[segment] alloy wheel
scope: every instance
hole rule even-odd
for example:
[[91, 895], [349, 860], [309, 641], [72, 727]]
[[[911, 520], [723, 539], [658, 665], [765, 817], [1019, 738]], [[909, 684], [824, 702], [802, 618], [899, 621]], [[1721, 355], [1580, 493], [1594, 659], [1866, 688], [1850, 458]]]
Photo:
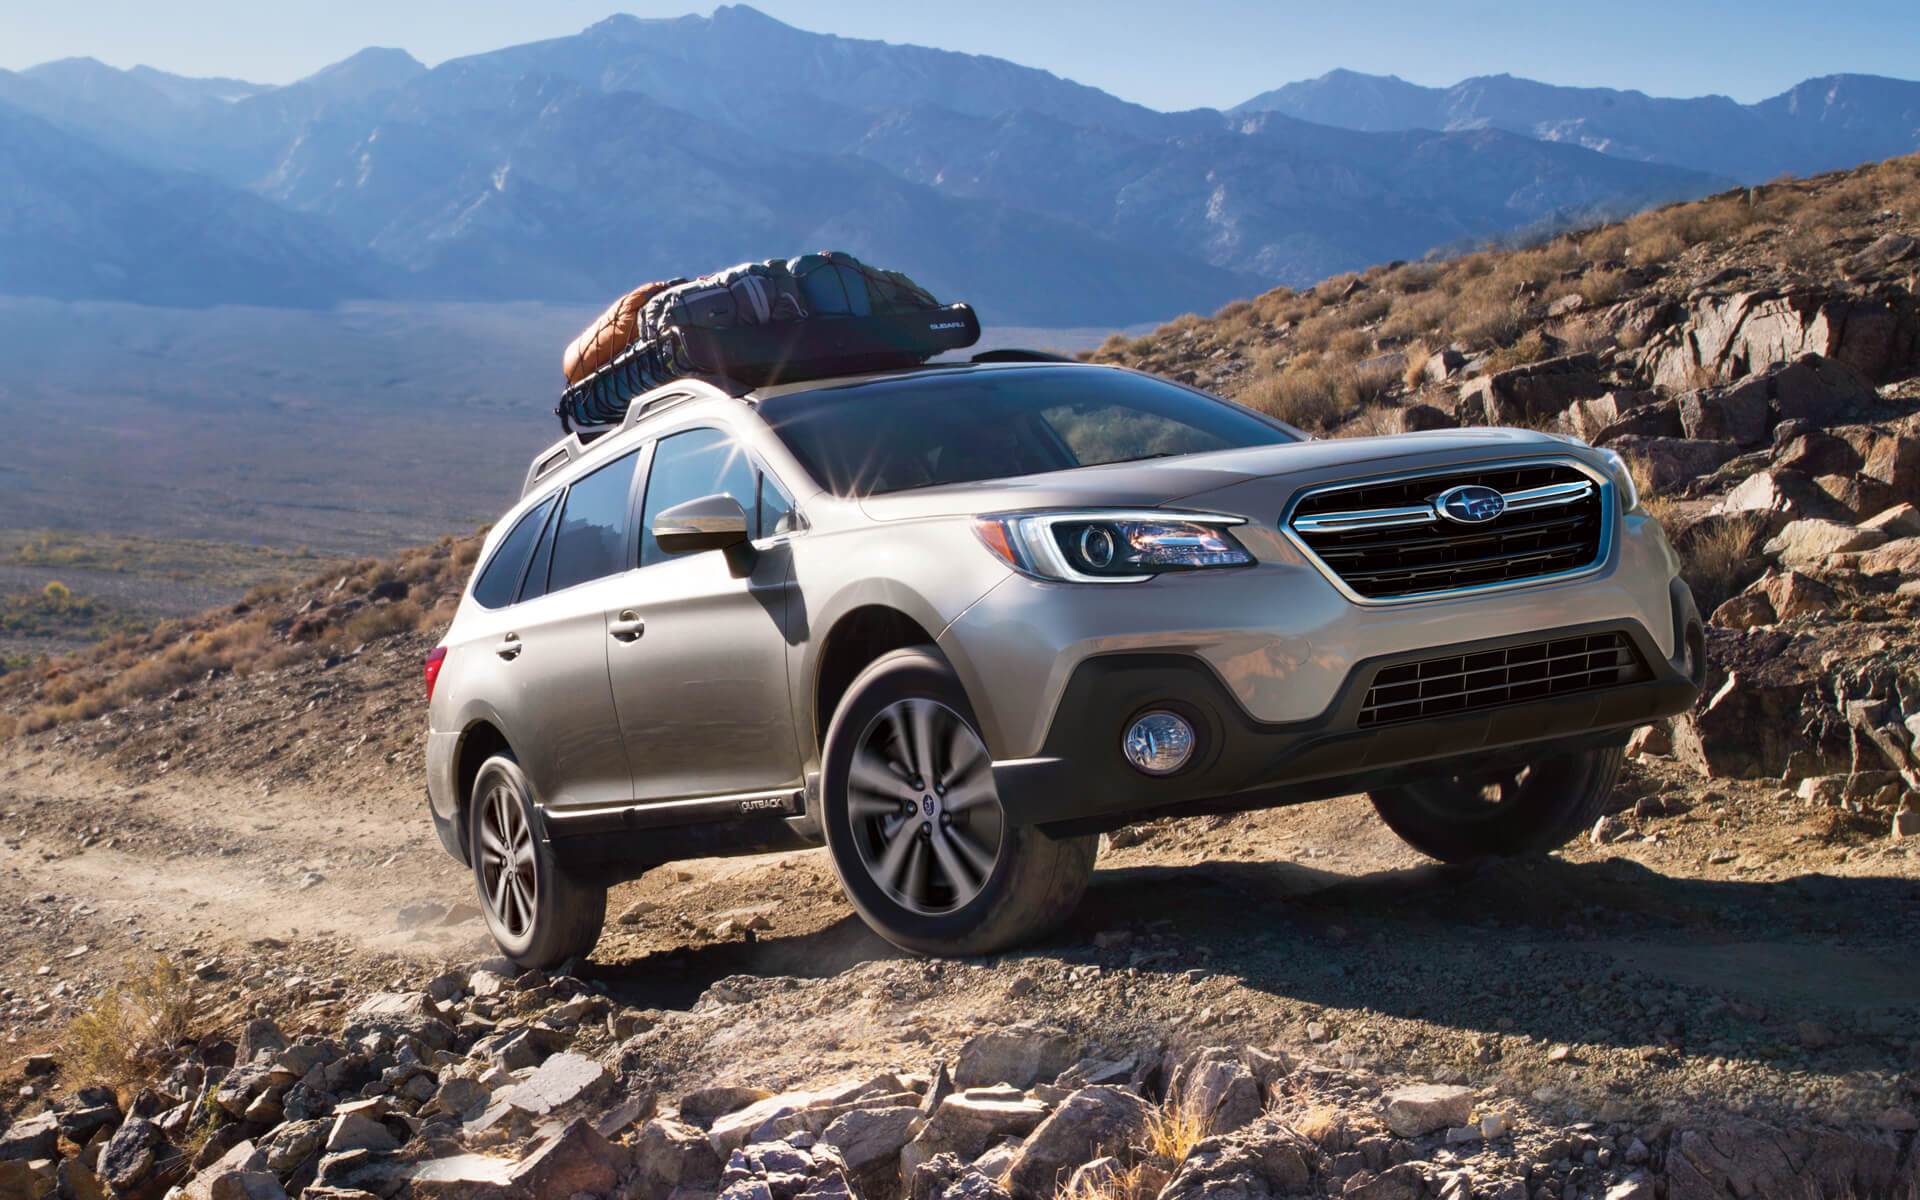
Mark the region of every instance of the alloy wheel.
[[523, 937], [531, 929], [537, 909], [538, 887], [532, 831], [517, 793], [505, 780], [497, 780], [487, 792], [480, 810], [481, 863], [480, 876], [482, 897], [496, 923], [512, 937]]
[[1005, 841], [1005, 815], [993, 784], [990, 758], [976, 731], [956, 711], [936, 701], [917, 697], [892, 703], [875, 716], [859, 740], [848, 775], [848, 808], [859, 858], [872, 879], [893, 901], [916, 913], [934, 915], [960, 910], [978, 896], [992, 874]]

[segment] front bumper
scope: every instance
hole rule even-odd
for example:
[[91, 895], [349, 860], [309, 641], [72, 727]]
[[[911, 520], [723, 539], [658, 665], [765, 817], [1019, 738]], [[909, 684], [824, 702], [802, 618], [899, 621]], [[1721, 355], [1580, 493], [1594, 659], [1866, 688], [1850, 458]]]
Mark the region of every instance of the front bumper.
[[[1617, 743], [1634, 726], [1687, 710], [1698, 695], [1704, 675], [1702, 623], [1684, 582], [1672, 582], [1670, 639], [1658, 639], [1638, 620], [1603, 621], [1378, 656], [1355, 665], [1333, 702], [1318, 716], [1297, 722], [1263, 723], [1252, 718], [1202, 658], [1187, 654], [1123, 653], [1085, 659], [1073, 672], [1039, 756], [995, 762], [994, 773], [1002, 802], [1014, 819], [1068, 835], [1098, 831], [1156, 816], [1248, 810], [1373, 790], [1431, 776], [1451, 760], [1468, 759], [1478, 768], [1537, 754], [1543, 742], [1565, 750]], [[1422, 659], [1602, 633], [1619, 633], [1631, 642], [1646, 668], [1644, 680], [1512, 705], [1368, 728], [1359, 727], [1360, 706], [1373, 679], [1382, 669]], [[1199, 739], [1193, 762], [1173, 776], [1154, 778], [1133, 770], [1119, 753], [1124, 730], [1139, 713], [1150, 708], [1172, 708], [1194, 722]]]

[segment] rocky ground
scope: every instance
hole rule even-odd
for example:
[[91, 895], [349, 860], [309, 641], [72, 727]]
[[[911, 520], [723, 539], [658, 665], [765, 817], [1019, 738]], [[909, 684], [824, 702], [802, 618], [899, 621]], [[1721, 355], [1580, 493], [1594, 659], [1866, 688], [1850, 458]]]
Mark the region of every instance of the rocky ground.
[[[8, 1123], [0, 1132], [0, 1197], [161, 1197], [175, 1186], [211, 1200], [412, 1195], [808, 1200], [1053, 1200], [1331, 1195], [1569, 1200], [1583, 1196], [1913, 1195], [1920, 1064], [1920, 636], [1920, 322], [1912, 299], [1920, 224], [1869, 188], [1852, 227], [1815, 249], [1845, 268], [1807, 279], [1805, 230], [1750, 220], [1647, 265], [1584, 256], [1576, 238], [1551, 284], [1516, 293], [1499, 337], [1395, 331], [1395, 267], [1301, 298], [1270, 298], [1106, 353], [1231, 391], [1276, 361], [1289, 373], [1304, 328], [1341, 312], [1344, 345], [1388, 381], [1326, 427], [1344, 434], [1493, 420], [1567, 431], [1629, 455], [1712, 617], [1710, 687], [1694, 713], [1637, 735], [1610, 814], [1585, 838], [1544, 862], [1439, 868], [1398, 844], [1357, 796], [1275, 812], [1130, 827], [1109, 838], [1083, 910], [1047, 945], [962, 963], [904, 958], [859, 925], [819, 852], [679, 864], [617, 889], [599, 948], [563, 975], [514, 978], [490, 952], [463, 874], [437, 847], [421, 807], [420, 662], [474, 558], [471, 538], [344, 569], [0, 682], [0, 910], [13, 913], [0, 964]], [[1859, 183], [1844, 176], [1803, 186], [1815, 208]], [[158, 961], [174, 983], [127, 992]], [[173, 1019], [108, 1023], [102, 1015], [151, 1009]]]

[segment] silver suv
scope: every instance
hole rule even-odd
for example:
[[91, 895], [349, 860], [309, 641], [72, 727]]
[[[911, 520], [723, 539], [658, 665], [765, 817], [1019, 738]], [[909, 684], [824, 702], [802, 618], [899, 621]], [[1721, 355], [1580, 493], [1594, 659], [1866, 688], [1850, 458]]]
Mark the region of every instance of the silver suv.
[[1543, 433], [1482, 428], [1324, 441], [1209, 394], [1139, 372], [1002, 353], [983, 361], [741, 390], [682, 380], [635, 401], [622, 427], [587, 444], [571, 436], [533, 461], [519, 502], [496, 525], [443, 645], [429, 657], [428, 801], [442, 843], [471, 867], [493, 936], [517, 964], [549, 967], [594, 947], [610, 885], [669, 861], [825, 844], [852, 906], [891, 943], [927, 954], [979, 954], [1037, 936], [1070, 915], [1089, 882], [1100, 832], [1149, 818], [1251, 810], [1364, 791], [1400, 838], [1441, 861], [1548, 852], [1593, 822], [1606, 799], [1630, 728], [1689, 707], [1705, 673], [1701, 621], [1669, 545], [1617, 455]]

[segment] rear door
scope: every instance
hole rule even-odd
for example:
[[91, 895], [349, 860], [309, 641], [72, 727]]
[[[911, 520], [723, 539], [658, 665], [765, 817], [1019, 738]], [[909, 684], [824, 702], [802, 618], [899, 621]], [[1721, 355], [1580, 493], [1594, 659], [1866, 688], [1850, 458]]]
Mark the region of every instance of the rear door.
[[609, 678], [607, 612], [615, 604], [633, 564], [632, 514], [639, 451], [635, 450], [575, 480], [560, 497], [533, 553], [517, 602], [510, 611], [497, 651], [509, 664], [512, 738], [539, 799], [550, 808], [572, 810], [625, 803], [631, 800], [631, 772], [623, 745]]
[[[755, 463], [730, 433], [715, 427], [695, 427], [665, 436], [655, 444], [646, 480], [639, 530], [640, 566], [612, 617], [629, 635], [611, 646], [610, 672], [615, 700], [633, 771], [634, 796], [640, 802], [772, 792], [801, 786], [801, 764], [787, 678], [787, 621], [792, 572], [786, 537], [797, 520], [782, 488]], [[757, 537], [751, 556], [733, 556], [717, 551], [670, 555], [649, 534], [654, 516], [678, 503], [718, 493], [730, 494], [741, 504]]]

